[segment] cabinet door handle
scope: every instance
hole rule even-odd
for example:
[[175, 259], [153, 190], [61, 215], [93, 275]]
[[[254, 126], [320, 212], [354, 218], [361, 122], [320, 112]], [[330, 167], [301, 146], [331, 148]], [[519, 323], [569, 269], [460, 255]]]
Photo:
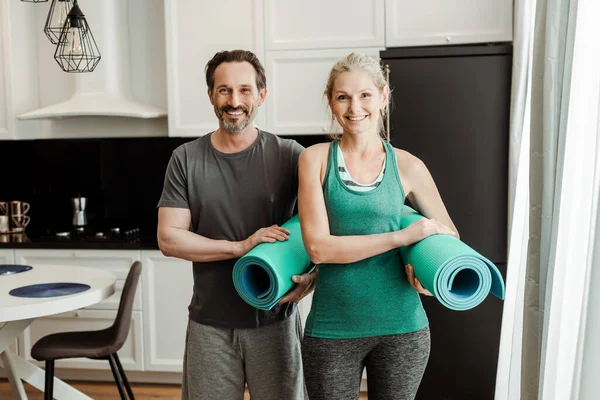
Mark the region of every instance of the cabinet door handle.
[[[391, 96], [389, 96], [388, 101], [388, 106], [386, 116], [385, 133], [387, 142], [389, 143], [391, 139], [390, 130], [390, 124], [391, 102]], [[388, 87], [390, 86], [390, 79], [391, 69], [389, 65], [390, 64], [385, 64], [385, 74]]]

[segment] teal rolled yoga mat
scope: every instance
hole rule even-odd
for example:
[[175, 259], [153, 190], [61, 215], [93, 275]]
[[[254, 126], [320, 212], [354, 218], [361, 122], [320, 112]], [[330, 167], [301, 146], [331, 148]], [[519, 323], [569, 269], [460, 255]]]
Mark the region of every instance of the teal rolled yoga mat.
[[298, 275], [308, 272], [311, 265], [311, 261], [303, 245], [299, 219], [297, 214], [281, 226], [290, 231], [289, 240], [282, 242], [278, 241], [273, 243], [262, 243], [258, 245], [236, 262], [233, 269], [233, 282], [236, 289], [241, 298], [253, 307], [264, 310], [269, 310], [295, 285], [291, 279], [293, 275]]
[[[494, 264], [460, 240], [450, 235], [440, 235], [430, 236], [412, 245], [399, 248], [405, 264], [411, 264], [417, 277], [423, 286], [431, 292], [437, 300], [449, 309], [461, 311], [472, 309], [478, 305], [491, 293], [503, 300], [505, 295], [505, 286], [501, 274]], [[404, 205], [401, 223], [402, 230], [423, 216], [411, 208]]]

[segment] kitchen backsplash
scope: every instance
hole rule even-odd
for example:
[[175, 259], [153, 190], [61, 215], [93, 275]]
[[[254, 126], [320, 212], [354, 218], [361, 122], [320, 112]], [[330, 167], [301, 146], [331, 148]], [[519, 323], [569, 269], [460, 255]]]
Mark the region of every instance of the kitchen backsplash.
[[[0, 141], [0, 201], [22, 200], [31, 203], [31, 222], [27, 230], [70, 229], [73, 212], [70, 198], [77, 196], [88, 197], [87, 217], [89, 226], [98, 227], [120, 226], [138, 227], [146, 231], [155, 229], [157, 221], [156, 205], [160, 197], [166, 167], [172, 152], [178, 146], [196, 138], [186, 137], [182, 138], [126, 138], [104, 139], [71, 139], [8, 141]], [[287, 136], [306, 146], [328, 140], [323, 136]]]

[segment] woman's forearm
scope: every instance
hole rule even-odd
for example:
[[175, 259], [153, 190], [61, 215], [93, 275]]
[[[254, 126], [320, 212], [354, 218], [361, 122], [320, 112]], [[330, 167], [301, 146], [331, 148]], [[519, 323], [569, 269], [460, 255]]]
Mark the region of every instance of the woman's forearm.
[[408, 242], [406, 232], [402, 231], [368, 235], [352, 236], [338, 236], [328, 235], [323, 237], [305, 240], [307, 250], [312, 262], [318, 265], [325, 263], [344, 264], [356, 262], [380, 254], [407, 244]]

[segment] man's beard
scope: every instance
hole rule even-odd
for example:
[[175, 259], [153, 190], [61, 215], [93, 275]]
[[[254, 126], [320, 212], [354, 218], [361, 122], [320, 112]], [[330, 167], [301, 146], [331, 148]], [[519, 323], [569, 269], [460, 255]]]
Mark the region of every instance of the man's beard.
[[[250, 114], [250, 110], [244, 106], [233, 107], [229, 106], [225, 106], [217, 110], [218, 118], [223, 122], [223, 126], [229, 131], [235, 133], [240, 132], [243, 130], [251, 123], [253, 115]], [[238, 121], [230, 121], [228, 114], [226, 113], [230, 111], [241, 111], [245, 114], [245, 118], [239, 117], [236, 120]]]

